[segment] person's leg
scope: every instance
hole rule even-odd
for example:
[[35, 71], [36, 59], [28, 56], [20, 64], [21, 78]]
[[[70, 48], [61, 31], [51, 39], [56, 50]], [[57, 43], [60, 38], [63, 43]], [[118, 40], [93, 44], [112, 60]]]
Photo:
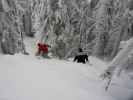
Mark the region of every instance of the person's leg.
[[36, 54], [36, 56], [42, 55], [42, 53], [41, 49], [38, 48], [38, 50]]
[[43, 53], [43, 55], [41, 55], [45, 58], [48, 58], [49, 60], [50, 56], [49, 58], [48, 53]]

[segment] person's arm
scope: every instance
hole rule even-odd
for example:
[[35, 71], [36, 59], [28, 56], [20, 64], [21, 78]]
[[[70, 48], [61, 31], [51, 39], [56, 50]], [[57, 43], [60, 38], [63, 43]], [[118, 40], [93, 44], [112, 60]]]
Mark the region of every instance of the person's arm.
[[47, 44], [47, 47], [52, 48], [50, 47], [52, 46]]
[[89, 62], [87, 54], [85, 58], [87, 62], [88, 60]]
[[76, 55], [73, 61], [75, 62], [77, 60], [77, 56]]

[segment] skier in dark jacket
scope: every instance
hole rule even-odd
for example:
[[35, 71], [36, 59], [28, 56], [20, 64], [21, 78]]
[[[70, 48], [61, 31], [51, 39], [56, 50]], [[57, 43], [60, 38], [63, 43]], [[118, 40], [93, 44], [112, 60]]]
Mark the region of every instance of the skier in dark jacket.
[[85, 64], [88, 60], [89, 62], [88, 57], [88, 55], [83, 53], [82, 49], [80, 48], [79, 47], [79, 52], [77, 56], [75, 56], [74, 61], [74, 62], [77, 61], [77, 63], [81, 63]]

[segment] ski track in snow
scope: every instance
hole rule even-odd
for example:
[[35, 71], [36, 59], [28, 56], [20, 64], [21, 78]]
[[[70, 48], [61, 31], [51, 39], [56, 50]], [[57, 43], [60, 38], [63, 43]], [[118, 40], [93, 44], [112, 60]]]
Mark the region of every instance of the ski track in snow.
[[[62, 60], [60, 61], [56, 59], [42, 59], [38, 60], [34, 55], [30, 53], [32, 55], [26, 56], [27, 55], [16, 54], [15, 56], [5, 55], [0, 55], [0, 100], [113, 100], [104, 90], [103, 85], [99, 77], [99, 76], [105, 68], [106, 64], [99, 60], [95, 58], [91, 57], [91, 61], [89, 62], [93, 63], [93, 66], [89, 66], [88, 64], [80, 64], [74, 63], [70, 61], [64, 61]], [[33, 52], [32, 49], [31, 52]]]

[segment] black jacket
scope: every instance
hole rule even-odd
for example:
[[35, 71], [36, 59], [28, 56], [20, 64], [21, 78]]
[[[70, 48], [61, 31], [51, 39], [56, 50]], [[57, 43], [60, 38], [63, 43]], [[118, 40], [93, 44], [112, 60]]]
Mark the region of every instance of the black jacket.
[[86, 62], [87, 60], [88, 62], [88, 55], [84, 54], [83, 55], [79, 55], [75, 56], [74, 61], [74, 62], [77, 61], [78, 63], [82, 63], [85, 64]]

